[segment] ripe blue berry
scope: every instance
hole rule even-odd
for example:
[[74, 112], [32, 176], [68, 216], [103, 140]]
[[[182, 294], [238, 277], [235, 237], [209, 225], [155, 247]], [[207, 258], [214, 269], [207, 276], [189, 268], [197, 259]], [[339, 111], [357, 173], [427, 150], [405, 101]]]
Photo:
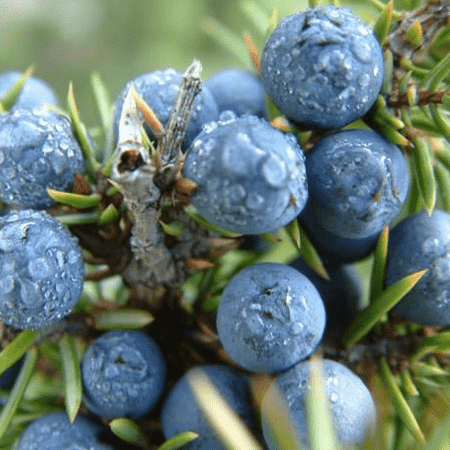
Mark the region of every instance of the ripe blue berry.
[[[160, 121], [164, 126], [166, 124], [173, 106], [175, 102], [182, 79], [183, 74], [171, 68], [163, 70], [157, 70], [150, 72], [146, 72], [127, 82], [116, 100], [114, 107], [114, 130], [116, 141], [118, 136], [119, 123], [124, 100], [132, 84], [138, 93], [153, 110]], [[219, 113], [216, 102], [208, 89], [204, 87], [199, 95], [196, 96], [185, 138], [183, 142], [183, 148], [187, 148], [197, 134], [201, 133], [202, 125], [211, 121], [217, 120]], [[150, 128], [145, 123], [145, 129], [150, 138], [154, 140], [154, 136]]]
[[284, 227], [300, 213], [306, 202], [308, 193], [303, 152], [294, 136], [285, 134], [274, 128], [266, 121], [255, 116], [242, 116], [238, 118], [234, 113], [228, 111], [221, 114], [219, 121], [206, 125], [187, 151], [184, 167], [184, 175], [199, 184], [192, 196], [192, 202], [200, 214], [212, 223], [227, 230], [248, 234], [257, 234]]
[[165, 384], [166, 366], [164, 358], [161, 351], [155, 342], [143, 332], [135, 330], [121, 330], [106, 333], [92, 343], [84, 354], [81, 364], [82, 379], [84, 394], [84, 402], [88, 409], [100, 417], [110, 419], [124, 417], [139, 419], [152, 409], [161, 395]]
[[5, 202], [21, 208], [46, 209], [56, 203], [47, 193], [45, 188], [50, 187], [60, 190], [67, 190], [72, 184], [77, 171], [82, 172], [84, 167], [84, 159], [80, 148], [72, 132], [70, 122], [60, 114], [47, 110], [33, 110], [19, 109], [13, 112], [0, 115], [0, 197]]
[[285, 370], [312, 354], [322, 337], [325, 326], [325, 309], [321, 298], [317, 290], [307, 277], [292, 267], [282, 264], [264, 263], [247, 267], [232, 278], [223, 292], [217, 312], [217, 326], [219, 339], [228, 355], [237, 363], [247, 370], [261, 372], [276, 372]]
[[430, 217], [426, 211], [412, 214], [396, 225], [390, 232], [385, 283], [389, 286], [404, 277], [420, 270], [428, 269], [428, 271], [408, 294], [394, 307], [394, 311], [410, 321], [429, 326], [445, 326], [450, 325], [450, 214], [440, 210], [435, 210]]
[[42, 329], [60, 320], [68, 314], [78, 301], [83, 288], [84, 268], [81, 250], [75, 237], [55, 219], [43, 211], [23, 210], [18, 212], [12, 212], [0, 218], [0, 319], [8, 325], [20, 329], [30, 328]]
[[375, 248], [379, 233], [365, 238], [346, 238], [339, 236], [324, 229], [318, 222], [312, 210], [307, 205], [299, 217], [299, 223], [307, 233], [316, 250], [317, 250], [323, 262], [329, 267], [337, 267], [342, 264], [351, 263], [358, 261], [368, 256]]
[[22, 358], [13, 365], [3, 372], [0, 376], [0, 389], [11, 389], [13, 386], [18, 376], [24, 361], [24, 358]]
[[328, 135], [321, 139], [308, 154], [306, 160], [306, 168], [310, 195], [307, 214], [326, 231], [341, 237], [353, 239], [362, 239], [376, 235], [398, 215], [407, 195], [409, 184], [409, 172], [407, 163], [400, 149], [372, 130], [347, 130]]
[[68, 450], [115, 450], [109, 444], [101, 443], [100, 440], [104, 427], [96, 423], [81, 415], [77, 415], [72, 425], [69, 421], [66, 413], [53, 413], [36, 420], [29, 425], [22, 435], [17, 444], [16, 450], [59, 450], [63, 449]]
[[[30, 77], [27, 81], [12, 107], [13, 111], [17, 109], [35, 109], [42, 108], [46, 103], [50, 105], [58, 106], [58, 100], [52, 88], [46, 83], [40, 79], [35, 77]], [[12, 71], [8, 72], [0, 73], [0, 101], [18, 79], [21, 74], [19, 71]]]
[[[188, 381], [188, 376], [193, 371], [189, 371], [174, 384], [164, 402], [161, 414], [161, 424], [163, 433], [166, 439], [185, 431], [191, 431], [199, 434], [198, 438], [183, 447], [183, 450], [220, 450], [224, 449], [215, 433], [211, 428], [206, 418], [197, 404]], [[255, 427], [255, 419], [252, 407], [250, 392], [250, 385], [248, 377], [227, 366], [221, 365], [206, 365], [200, 367], [228, 404], [250, 429]]]
[[226, 69], [216, 73], [203, 84], [208, 88], [216, 101], [220, 113], [226, 110], [231, 110], [239, 116], [245, 114], [255, 115], [259, 117], [265, 117], [265, 92], [259, 77], [250, 71], [242, 69]]
[[311, 268], [307, 266], [303, 259], [298, 259], [293, 261], [290, 265], [302, 273], [311, 281], [318, 291], [324, 303], [326, 314], [326, 327], [324, 333], [324, 339], [335, 339], [342, 337], [354, 317], [361, 307], [362, 303], [363, 290], [360, 278], [356, 270], [350, 265], [344, 265], [328, 270], [329, 280], [326, 280], [318, 275]]
[[[340, 363], [324, 359], [322, 367], [323, 374], [322, 378], [328, 397], [337, 439], [343, 445], [353, 445], [363, 443], [367, 435], [376, 424], [376, 410], [374, 401], [368, 389], [360, 378], [349, 369]], [[262, 425], [264, 438], [269, 450], [279, 449], [274, 442], [267, 415], [268, 407], [273, 398], [277, 398], [278, 391], [289, 410], [289, 415], [293, 426], [298, 436], [301, 440], [302, 448], [309, 448], [308, 426], [306, 418], [306, 405], [307, 391], [311, 389], [310, 374], [310, 362], [300, 362], [289, 370], [278, 375], [263, 399], [262, 408]]]
[[262, 55], [262, 82], [266, 91], [280, 111], [295, 122], [307, 128], [331, 129], [343, 126], [363, 116], [373, 105], [380, 91], [384, 75], [383, 51], [371, 28], [360, 21], [349, 8], [331, 6], [315, 7], [301, 12], [297, 11], [283, 19], [267, 39]]

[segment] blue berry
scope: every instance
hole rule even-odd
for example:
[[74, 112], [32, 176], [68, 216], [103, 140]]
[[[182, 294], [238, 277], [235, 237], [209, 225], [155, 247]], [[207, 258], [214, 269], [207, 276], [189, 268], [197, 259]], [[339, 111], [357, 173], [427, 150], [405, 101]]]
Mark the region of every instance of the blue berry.
[[429, 326], [445, 326], [450, 325], [450, 214], [440, 210], [435, 210], [430, 217], [426, 211], [412, 214], [397, 224], [390, 232], [389, 241], [385, 282], [387, 286], [391, 285], [402, 278], [420, 270], [428, 269], [428, 271], [408, 294], [394, 307], [394, 311], [410, 321]]
[[[374, 401], [368, 389], [360, 378], [345, 366], [337, 362], [325, 359], [322, 366], [323, 374], [323, 380], [328, 397], [337, 438], [340, 443], [346, 445], [353, 445], [363, 443], [368, 434], [374, 427], [376, 423], [376, 410]], [[306, 404], [307, 392], [312, 387], [309, 379], [310, 367], [310, 362], [300, 362], [289, 370], [278, 375], [264, 397], [262, 405], [262, 425], [264, 438], [269, 450], [278, 449], [270, 430], [270, 426], [267, 415], [268, 407], [273, 398], [278, 398], [278, 392], [288, 408], [290, 419], [304, 449], [309, 448], [308, 427], [306, 417]]]
[[238, 118], [234, 113], [228, 111], [221, 114], [219, 121], [206, 125], [187, 151], [184, 167], [184, 176], [193, 180], [199, 185], [192, 196], [192, 202], [200, 214], [212, 223], [224, 229], [246, 234], [257, 234], [284, 227], [299, 214], [306, 202], [308, 193], [303, 152], [295, 137], [285, 134], [271, 126], [266, 120], [253, 116], [242, 116]]
[[57, 322], [70, 313], [80, 297], [83, 288], [84, 268], [81, 250], [75, 237], [55, 219], [43, 211], [23, 210], [18, 212], [12, 212], [0, 218], [0, 319], [8, 325], [20, 329], [32, 328], [41, 329]]
[[[30, 77], [27, 81], [12, 107], [12, 110], [21, 109], [36, 109], [44, 107], [46, 104], [58, 106], [58, 100], [52, 88], [46, 83], [40, 79], [35, 77]], [[17, 80], [22, 73], [18, 71], [12, 71], [8, 72], [0, 73], [0, 101]]]
[[329, 267], [337, 267], [342, 264], [352, 263], [360, 260], [368, 256], [375, 248], [379, 233], [363, 238], [346, 238], [339, 236], [324, 229], [318, 222], [311, 208], [306, 206], [299, 217], [299, 223], [307, 233], [309, 238], [325, 264]]
[[162, 352], [153, 339], [141, 331], [133, 330], [122, 330], [105, 333], [91, 344], [84, 355], [81, 364], [82, 379], [84, 394], [84, 402], [88, 409], [100, 417], [110, 419], [125, 417], [133, 419], [139, 419], [149, 412], [155, 405], [159, 399], [165, 386], [166, 366]]
[[80, 148], [72, 132], [70, 123], [64, 116], [49, 110], [33, 110], [19, 109], [13, 112], [0, 115], [0, 197], [5, 202], [21, 208], [46, 209], [56, 203], [47, 193], [45, 188], [50, 187], [59, 190], [67, 190], [72, 184], [77, 171], [82, 172], [84, 167], [84, 159]]
[[18, 376], [24, 362], [24, 358], [21, 358], [13, 365], [4, 371], [0, 376], [0, 389], [11, 389], [13, 386]]
[[232, 69], [223, 70], [216, 73], [204, 83], [204, 87], [207, 87], [216, 101], [220, 113], [226, 110], [231, 110], [239, 116], [245, 114], [255, 115], [259, 117], [265, 117], [265, 92], [259, 77], [250, 71], [242, 69]]
[[66, 413], [53, 413], [36, 420], [29, 425], [22, 435], [17, 444], [16, 450], [104, 450], [113, 450], [112, 446], [100, 442], [102, 432], [108, 430], [98, 424], [81, 415], [77, 416], [72, 424], [69, 421]]
[[[199, 434], [198, 438], [183, 447], [183, 450], [225, 450], [197, 404], [189, 384], [188, 377], [192, 370], [184, 375], [174, 384], [164, 402], [161, 414], [161, 424], [163, 433], [166, 439], [185, 431], [191, 431]], [[198, 367], [205, 373], [227, 403], [250, 429], [255, 427], [255, 418], [252, 408], [249, 378], [233, 369], [227, 366], [219, 365], [207, 365]]]
[[349, 8], [334, 7], [330, 5], [325, 7], [314, 7], [301, 12], [297, 11], [283, 19], [267, 39], [262, 55], [262, 82], [266, 91], [280, 111], [295, 122], [307, 128], [331, 129], [343, 126], [363, 116], [373, 105], [380, 91], [384, 75], [383, 51], [372, 29], [360, 21]]
[[228, 355], [238, 364], [247, 370], [261, 372], [276, 372], [285, 370], [312, 354], [322, 337], [325, 326], [325, 310], [320, 294], [308, 278], [297, 270], [284, 264], [264, 263], [247, 267], [232, 278], [223, 292], [217, 312], [217, 326], [219, 339]]
[[[116, 100], [114, 107], [114, 131], [117, 142], [120, 117], [122, 112], [123, 104], [125, 98], [132, 84], [138, 93], [153, 110], [160, 121], [164, 126], [166, 124], [175, 101], [182, 79], [183, 74], [171, 68], [163, 70], [157, 70], [144, 73], [126, 83]], [[183, 148], [187, 148], [196, 135], [200, 133], [203, 125], [208, 122], [217, 120], [219, 113], [217, 105], [212, 95], [207, 88], [203, 87], [201, 93], [196, 96], [185, 138], [183, 142]], [[154, 136], [150, 128], [145, 123], [145, 129], [150, 138], [154, 140]]]
[[342, 337], [346, 330], [357, 313], [361, 309], [363, 292], [361, 281], [357, 271], [349, 265], [341, 266], [328, 270], [330, 279], [326, 280], [318, 275], [310, 268], [306, 264], [303, 259], [298, 259], [293, 261], [290, 265], [306, 276], [314, 285], [318, 291], [323, 301], [325, 308], [327, 321], [324, 333], [324, 339], [336, 339]]
[[406, 198], [409, 185], [409, 172], [407, 163], [400, 149], [372, 130], [347, 130], [328, 135], [321, 139], [308, 154], [306, 160], [306, 169], [310, 196], [309, 199], [308, 212], [313, 221], [332, 234], [345, 238], [362, 239], [376, 235], [398, 215]]

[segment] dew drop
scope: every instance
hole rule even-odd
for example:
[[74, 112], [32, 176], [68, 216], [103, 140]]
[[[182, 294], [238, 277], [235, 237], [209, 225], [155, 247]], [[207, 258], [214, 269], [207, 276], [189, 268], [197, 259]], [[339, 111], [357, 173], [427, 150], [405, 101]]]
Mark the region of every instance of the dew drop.
[[361, 88], [361, 89], [365, 89], [369, 86], [370, 80], [370, 76], [366, 73], [365, 73], [360, 76], [358, 81]]
[[284, 72], [284, 76], [285, 80], [289, 81], [293, 79], [293, 75], [292, 71], [288, 70], [287, 70]]
[[13, 291], [15, 286], [15, 282], [13, 277], [9, 275], [10, 276], [6, 276], [0, 280], [0, 290], [3, 294], [7, 294]]
[[224, 110], [226, 111], [221, 112], [219, 116], [219, 119], [220, 125], [225, 125], [232, 122], [236, 120], [237, 116], [236, 115], [233, 111], [229, 110]]
[[67, 166], [66, 162], [66, 158], [64, 154], [59, 151], [54, 151], [51, 158], [50, 159], [51, 165], [56, 174], [59, 175], [64, 171]]
[[67, 150], [70, 146], [68, 141], [66, 140], [68, 139], [61, 139], [59, 143], [59, 145], [60, 149], [65, 150]]
[[337, 394], [333, 392], [330, 396], [330, 400], [332, 403], [336, 403], [337, 402], [339, 397], [338, 396]]
[[63, 268], [66, 262], [67, 256], [66, 252], [59, 250], [55, 254], [59, 267]]
[[372, 58], [371, 53], [371, 46], [365, 39], [355, 36], [353, 40], [352, 48], [355, 55], [360, 61], [364, 63], [368, 63], [370, 62]]
[[447, 306], [449, 304], [450, 300], [450, 293], [448, 290], [444, 290], [436, 299], [436, 303], [437, 302], [439, 307]]
[[232, 204], [233, 203], [240, 203], [246, 195], [246, 191], [244, 187], [240, 184], [233, 184], [227, 191], [228, 197]]
[[306, 297], [302, 295], [299, 300], [300, 300], [300, 303], [303, 308], [309, 311], [309, 309]]
[[448, 280], [449, 275], [450, 271], [450, 258], [445, 256], [440, 258], [439, 258], [434, 262], [433, 267], [433, 277], [442, 282]]
[[265, 198], [260, 195], [256, 193], [250, 193], [247, 198], [246, 203], [246, 205], [250, 210], [257, 211], [261, 210], [263, 208], [265, 203], [264, 199]]
[[288, 175], [288, 172], [285, 163], [273, 155], [269, 155], [269, 156], [264, 162], [262, 166], [262, 175], [267, 184], [271, 186], [276, 188], [280, 188], [284, 186]]
[[439, 239], [432, 237], [430, 237], [425, 240], [422, 245], [422, 251], [427, 254], [429, 253], [433, 254], [437, 252], [440, 248], [440, 244]]
[[104, 374], [105, 378], [110, 379], [118, 377], [120, 373], [119, 367], [115, 364], [111, 363], [108, 363], [105, 368], [104, 370]]
[[80, 255], [78, 251], [72, 250], [68, 253], [68, 255], [67, 260], [70, 265], [77, 263], [79, 261], [79, 257]]
[[31, 277], [38, 280], [48, 278], [51, 274], [51, 266], [48, 260], [44, 257], [40, 257], [42, 258], [37, 258], [30, 261], [28, 265], [28, 271]]
[[212, 122], [205, 124], [203, 127], [203, 131], [207, 134], [209, 134], [216, 130], [217, 126], [218, 126], [217, 122]]
[[287, 53], [283, 55], [281, 59], [281, 65], [284, 67], [288, 67], [290, 63], [292, 58], [290, 57], [292, 56]]
[[300, 322], [296, 322], [291, 326], [291, 330], [292, 334], [297, 335], [301, 333], [304, 328], [304, 324]]
[[7, 167], [3, 172], [3, 178], [2, 182], [4, 183], [5, 180], [9, 180], [13, 179], [16, 175], [16, 170], [12, 167]]

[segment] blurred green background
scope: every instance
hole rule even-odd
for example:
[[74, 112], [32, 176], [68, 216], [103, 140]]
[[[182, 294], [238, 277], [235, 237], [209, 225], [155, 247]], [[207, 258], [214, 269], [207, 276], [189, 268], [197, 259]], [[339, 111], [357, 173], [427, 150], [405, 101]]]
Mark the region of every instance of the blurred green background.
[[[229, 0], [222, 2], [215, 0], [174, 0], [156, 1], [134, 0], [70, 0], [66, 1], [36, 0], [0, 0], [0, 71], [15, 70], [24, 70], [31, 65], [35, 65], [35, 75], [45, 80], [54, 87], [62, 106], [66, 107], [66, 98], [69, 82], [73, 80], [76, 99], [84, 121], [89, 126], [98, 125], [98, 119], [90, 88], [91, 73], [97, 70], [108, 87], [113, 101], [127, 81], [146, 71], [165, 68], [170, 66], [183, 71], [195, 57], [201, 60], [203, 67], [203, 78], [206, 79], [216, 71], [231, 66], [244, 66], [251, 68], [250, 60], [244, 53], [240, 59], [230, 50], [239, 46], [230, 40], [227, 48], [211, 36], [215, 22], [219, 22], [238, 36], [242, 36], [245, 30], [250, 32], [261, 50], [263, 45], [260, 33], [246, 13], [255, 4], [268, 15], [277, 7], [279, 19], [297, 9], [305, 9], [308, 5], [307, 0], [278, 2], [274, 0]], [[377, 10], [368, 1], [340, 2], [354, 7], [356, 13], [368, 23], [378, 16]]]

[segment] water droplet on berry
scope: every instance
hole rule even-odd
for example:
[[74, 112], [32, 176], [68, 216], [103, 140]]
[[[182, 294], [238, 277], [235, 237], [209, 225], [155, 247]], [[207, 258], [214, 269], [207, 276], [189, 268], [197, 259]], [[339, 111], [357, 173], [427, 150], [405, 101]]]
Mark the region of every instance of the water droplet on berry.
[[372, 47], [367, 40], [357, 36], [354, 36], [353, 40], [352, 47], [353, 52], [358, 59], [363, 63], [367, 63], [371, 62], [372, 57], [371, 53]]
[[70, 147], [69, 143], [67, 139], [61, 139], [59, 143], [59, 145], [60, 149], [65, 150], [66, 150]]
[[12, 167], [7, 167], [3, 172], [3, 180], [2, 180], [4, 183], [4, 180], [9, 180], [13, 179], [16, 175], [16, 170]]
[[332, 403], [336, 403], [337, 402], [339, 397], [337, 396], [339, 395], [333, 392], [330, 396], [330, 400]]
[[304, 328], [304, 324], [300, 322], [295, 322], [297, 323], [292, 324], [291, 329], [292, 334], [297, 335], [301, 333]]
[[80, 257], [79, 252], [72, 250], [68, 253], [67, 258], [67, 260], [70, 265], [77, 263], [78, 263]]
[[288, 53], [287, 53], [283, 55], [281, 59], [281, 65], [284, 67], [288, 67], [290, 63], [292, 58], [291, 57]]
[[56, 253], [56, 257], [59, 267], [63, 268], [66, 262], [66, 256], [67, 258], [66, 252], [59, 250]]
[[423, 242], [422, 247], [423, 252], [428, 254], [429, 253], [434, 254], [439, 251], [440, 247], [440, 244], [439, 239], [433, 237], [429, 237], [431, 238], [428, 238]]
[[38, 280], [42, 279], [47, 278], [51, 275], [51, 266], [48, 261], [45, 257], [40, 257], [42, 258], [37, 258], [30, 261], [28, 265], [28, 272], [32, 278]]
[[239, 203], [243, 200], [246, 194], [246, 191], [244, 187], [240, 184], [233, 184], [227, 189], [226, 194], [227, 200], [229, 199], [233, 204]]
[[369, 86], [370, 80], [370, 76], [366, 73], [365, 73], [360, 76], [358, 81], [361, 88], [361, 89], [365, 89]]
[[236, 120], [237, 116], [236, 115], [233, 111], [229, 110], [224, 110], [226, 111], [221, 112], [219, 116], [219, 121], [221, 125], [224, 125]]
[[269, 155], [269, 156], [264, 162], [261, 169], [264, 180], [271, 186], [276, 188], [280, 188], [284, 186], [288, 175], [288, 172], [285, 163], [277, 158], [273, 155]]
[[448, 290], [444, 290], [436, 299], [436, 303], [437, 302], [439, 307], [447, 306], [450, 302], [450, 293]]
[[58, 151], [55, 151], [50, 159], [51, 165], [56, 174], [59, 175], [66, 169], [67, 165], [66, 157], [64, 154], [57, 150]]
[[301, 305], [304, 309], [309, 310], [309, 309], [306, 297], [302, 295], [303, 296], [300, 296], [299, 300]]
[[246, 205], [249, 209], [254, 211], [258, 211], [262, 209], [265, 203], [265, 201], [263, 197], [253, 192], [248, 195], [246, 202]]
[[306, 74], [305, 70], [301, 67], [297, 67], [295, 72], [295, 76], [296, 80], [300, 81], [306, 78]]
[[216, 130], [217, 126], [218, 126], [217, 122], [212, 122], [205, 124], [203, 127], [203, 131], [207, 134], [209, 134]]
[[5, 278], [0, 279], [0, 290], [3, 294], [7, 294], [13, 291], [15, 286], [15, 282], [13, 277], [10, 275], [8, 276], [3, 277]]

